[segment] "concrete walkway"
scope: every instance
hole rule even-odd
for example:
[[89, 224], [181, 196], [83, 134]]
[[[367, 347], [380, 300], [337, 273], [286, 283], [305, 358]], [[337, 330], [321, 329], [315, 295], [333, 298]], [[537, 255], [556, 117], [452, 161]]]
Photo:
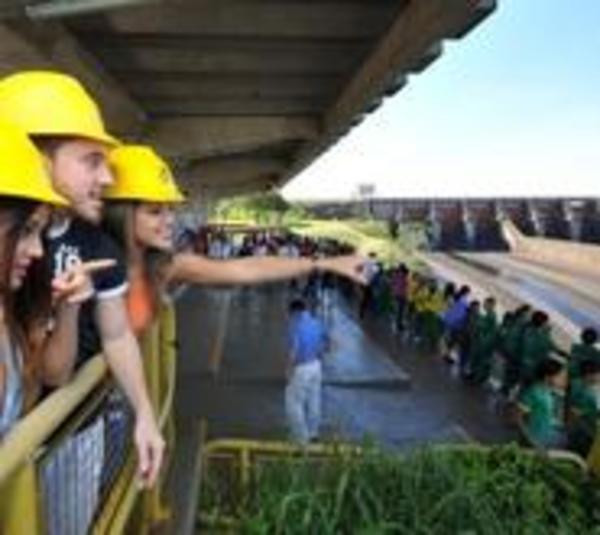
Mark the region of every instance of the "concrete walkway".
[[[471, 439], [488, 442], [506, 440], [510, 435], [494, 411], [489, 395], [463, 385], [437, 357], [424, 354], [405, 344], [385, 326], [375, 322], [359, 325], [352, 310], [336, 294], [326, 316], [333, 343], [324, 363], [324, 437], [336, 436], [346, 440], [359, 440], [369, 437], [387, 446], [402, 447], [431, 442], [441, 442]], [[286, 437], [283, 399], [284, 387], [286, 316], [287, 303], [291, 295], [284, 286], [271, 286], [258, 289], [207, 291], [191, 289], [179, 302], [180, 363], [177, 396], [178, 417], [185, 422], [207, 419], [209, 437], [244, 437], [281, 439]]]

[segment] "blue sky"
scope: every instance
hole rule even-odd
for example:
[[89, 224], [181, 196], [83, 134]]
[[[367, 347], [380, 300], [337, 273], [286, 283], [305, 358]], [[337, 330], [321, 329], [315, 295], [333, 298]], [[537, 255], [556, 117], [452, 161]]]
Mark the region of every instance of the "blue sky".
[[310, 167], [284, 188], [284, 195], [293, 198], [349, 198], [355, 195], [358, 183], [374, 183], [377, 196], [421, 197], [532, 196], [600, 196], [600, 0], [498, 0], [498, 10], [463, 39], [444, 42], [444, 54], [422, 74], [410, 77], [408, 86], [399, 92]]

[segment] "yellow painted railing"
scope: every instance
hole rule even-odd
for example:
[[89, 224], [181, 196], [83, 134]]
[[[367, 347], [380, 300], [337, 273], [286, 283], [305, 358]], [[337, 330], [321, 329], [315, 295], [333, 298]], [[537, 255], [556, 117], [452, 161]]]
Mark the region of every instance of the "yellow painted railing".
[[[68, 385], [51, 394], [15, 426], [0, 444], [0, 533], [4, 535], [23, 534], [33, 535], [46, 533], [45, 519], [42, 513], [43, 495], [39, 467], [40, 460], [46, 450], [53, 447], [51, 437], [58, 432], [67, 434], [75, 430], [77, 423], [97, 409], [100, 399], [104, 399], [115, 387], [108, 375], [104, 359], [99, 355], [85, 365]], [[168, 518], [169, 512], [161, 500], [161, 491], [168, 465], [163, 468], [160, 481], [152, 490], [141, 493], [136, 482], [135, 455], [133, 448], [129, 448], [128, 456], [94, 518], [93, 533], [121, 533], [126, 527], [134, 525], [137, 533], [149, 532], [155, 524]], [[158, 319], [142, 339], [144, 363], [149, 393], [169, 450], [173, 448], [174, 430], [172, 411], [176, 364], [176, 330], [174, 307], [165, 303]]]

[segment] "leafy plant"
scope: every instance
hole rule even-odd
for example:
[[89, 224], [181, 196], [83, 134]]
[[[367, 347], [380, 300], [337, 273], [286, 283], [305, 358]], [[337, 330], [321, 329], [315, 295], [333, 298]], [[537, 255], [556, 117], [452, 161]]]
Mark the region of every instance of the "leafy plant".
[[[426, 534], [482, 534], [486, 535], [537, 534], [578, 534], [599, 533], [600, 495], [598, 484], [570, 465], [558, 463], [524, 451], [515, 446], [486, 449], [425, 449], [405, 457], [383, 452], [375, 448], [367, 449], [361, 457], [340, 455], [325, 461], [308, 457], [283, 459], [255, 465], [251, 485], [237, 487], [238, 497], [226, 507], [226, 513], [236, 517], [235, 533], [258, 534]], [[204, 484], [201, 508], [214, 511], [215, 504], [224, 505], [213, 484]]]

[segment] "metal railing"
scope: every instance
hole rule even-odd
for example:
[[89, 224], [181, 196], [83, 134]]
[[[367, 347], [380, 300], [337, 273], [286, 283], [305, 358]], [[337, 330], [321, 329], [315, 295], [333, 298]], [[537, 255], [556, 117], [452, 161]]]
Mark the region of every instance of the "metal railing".
[[[133, 419], [132, 411], [108, 373], [103, 356], [97, 356], [85, 365], [68, 385], [51, 394], [13, 428], [0, 445], [0, 533], [8, 535], [25, 533], [33, 535], [44, 533], [66, 535], [88, 531], [95, 533], [120, 533], [127, 527], [134, 526], [135, 532], [144, 533], [170, 515], [162, 500], [161, 491], [168, 468], [168, 456], [155, 489], [141, 493], [136, 480], [136, 460], [131, 438]], [[164, 304], [157, 320], [141, 340], [148, 390], [162, 430], [170, 450], [174, 441], [172, 410], [175, 381], [176, 349], [175, 313], [172, 304]]]

